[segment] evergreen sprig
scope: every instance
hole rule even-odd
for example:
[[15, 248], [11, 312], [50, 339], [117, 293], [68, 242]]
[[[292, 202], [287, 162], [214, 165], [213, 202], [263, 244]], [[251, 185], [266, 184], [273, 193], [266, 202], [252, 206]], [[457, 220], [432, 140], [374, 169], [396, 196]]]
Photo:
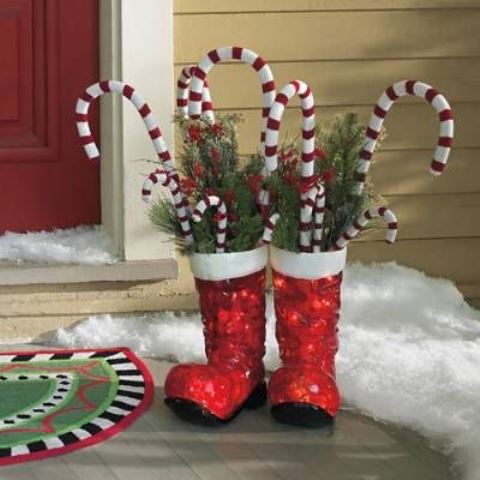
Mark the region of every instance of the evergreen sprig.
[[[357, 115], [352, 112], [334, 117], [332, 121], [316, 130], [315, 173], [318, 179], [322, 180], [326, 193], [326, 203], [322, 251], [328, 251], [343, 232], [364, 210], [376, 203], [380, 198], [374, 194], [371, 184], [367, 184], [360, 196], [351, 195], [355, 184], [354, 174], [359, 162], [359, 155], [364, 144], [365, 128], [358, 123]], [[300, 195], [303, 189], [300, 174], [300, 147], [293, 142], [280, 148], [278, 175], [268, 180], [270, 196], [276, 199], [271, 208], [280, 214], [273, 238], [273, 242], [277, 247], [292, 251], [298, 251], [299, 244], [300, 204]]]
[[[264, 180], [261, 173], [264, 165], [263, 157], [259, 154], [250, 156], [241, 166], [239, 159], [237, 127], [242, 118], [236, 114], [219, 117], [214, 125], [205, 119], [191, 120], [180, 116], [175, 118], [183, 143], [181, 155], [181, 186], [192, 209], [205, 195], [217, 195], [226, 203], [228, 214], [226, 252], [238, 252], [253, 249], [259, 244], [263, 233], [265, 217], [274, 212], [281, 214], [274, 232], [273, 242], [277, 247], [295, 252], [299, 250], [300, 197], [310, 186], [303, 185], [300, 173], [301, 162], [300, 146], [294, 142], [284, 145], [278, 152], [279, 159], [277, 172]], [[315, 169], [315, 178], [321, 180], [326, 190], [326, 205], [322, 251], [328, 251], [348, 226], [366, 209], [379, 201], [379, 197], [373, 193], [372, 185], [367, 184], [359, 196], [352, 195], [355, 182], [354, 177], [365, 136], [365, 128], [359, 124], [356, 114], [348, 113], [337, 117], [316, 130]], [[152, 204], [149, 213], [149, 219], [156, 228], [174, 238], [180, 250], [186, 253], [215, 253], [215, 212], [207, 211], [201, 223], [191, 223], [195, 240], [193, 245], [187, 247], [171, 200], [161, 197]], [[261, 188], [267, 188], [270, 200], [269, 211], [261, 210], [256, 201]]]
[[[261, 187], [263, 162], [258, 155], [253, 155], [240, 167], [238, 150], [237, 127], [242, 118], [236, 114], [219, 117], [213, 125], [206, 119], [191, 120], [180, 116], [174, 117], [183, 142], [183, 148], [180, 154], [181, 187], [187, 198], [190, 208], [194, 208], [197, 203], [207, 195], [217, 195], [226, 203], [228, 216], [226, 247], [226, 252], [237, 252], [253, 249], [259, 244], [263, 231], [263, 219], [258, 208], [256, 200]], [[180, 250], [188, 254], [195, 252], [204, 253], [215, 253], [215, 234], [216, 226], [213, 212], [208, 210], [200, 223], [191, 223], [195, 242], [190, 246], [186, 245], [170, 199], [159, 198], [150, 206], [149, 219], [156, 228], [174, 238]]]

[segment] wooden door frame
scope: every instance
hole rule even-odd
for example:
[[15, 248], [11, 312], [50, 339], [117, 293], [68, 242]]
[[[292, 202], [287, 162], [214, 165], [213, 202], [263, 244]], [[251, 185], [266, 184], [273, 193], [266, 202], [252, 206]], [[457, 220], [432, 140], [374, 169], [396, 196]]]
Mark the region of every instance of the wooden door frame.
[[[156, 159], [155, 153], [136, 111], [118, 96], [109, 95], [103, 98], [101, 104], [101, 185], [102, 223], [119, 253], [126, 260], [147, 260], [170, 259], [174, 257], [174, 244], [150, 226], [146, 214], [146, 208], [141, 199], [142, 174], [152, 170], [152, 165], [137, 160], [141, 158]], [[100, 22], [100, 75], [102, 79], [117, 78], [133, 84], [148, 101], [157, 118], [168, 145], [173, 149], [173, 128], [171, 120], [174, 107], [173, 48], [173, 0], [142, 0], [141, 5], [135, 0], [101, 0], [99, 16]]]

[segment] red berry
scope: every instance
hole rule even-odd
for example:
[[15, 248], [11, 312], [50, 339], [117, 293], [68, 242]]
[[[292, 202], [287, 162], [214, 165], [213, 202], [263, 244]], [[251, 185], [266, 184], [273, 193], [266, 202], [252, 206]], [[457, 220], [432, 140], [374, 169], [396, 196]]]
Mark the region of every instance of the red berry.
[[319, 159], [322, 160], [327, 158], [328, 156], [326, 152], [322, 148], [316, 147], [314, 151], [314, 156]]

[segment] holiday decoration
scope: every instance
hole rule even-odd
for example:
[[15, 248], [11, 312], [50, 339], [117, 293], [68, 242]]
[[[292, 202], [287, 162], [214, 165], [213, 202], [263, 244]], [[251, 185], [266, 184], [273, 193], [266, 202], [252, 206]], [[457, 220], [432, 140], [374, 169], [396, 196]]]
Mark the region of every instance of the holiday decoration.
[[106, 93], [116, 92], [122, 95], [130, 101], [137, 110], [143, 120], [158, 156], [164, 167], [169, 172], [175, 172], [174, 164], [154, 115], [148, 105], [137, 91], [132, 86], [116, 80], [109, 80], [96, 83], [88, 87], [83, 95], [78, 100], [75, 108], [78, 133], [86, 154], [89, 159], [94, 160], [99, 159], [100, 153], [90, 130], [88, 115], [90, 106], [92, 101]]
[[[359, 126], [354, 115], [350, 114], [334, 119], [329, 129], [320, 129], [317, 136], [318, 147], [304, 144], [310, 137], [303, 129], [302, 152], [312, 152], [316, 160], [313, 171], [298, 172], [299, 155], [295, 146], [289, 146], [278, 153], [278, 132], [280, 125], [282, 107], [272, 108], [267, 124], [265, 155], [266, 169], [270, 176], [266, 181], [269, 194], [270, 211], [275, 211], [268, 223], [264, 241], [272, 242], [271, 253], [276, 319], [276, 335], [279, 343], [282, 366], [273, 373], [269, 385], [269, 395], [272, 415], [279, 421], [296, 425], [319, 426], [332, 422], [339, 407], [340, 397], [335, 381], [335, 354], [337, 350], [337, 325], [340, 303], [342, 272], [345, 264], [347, 244], [363, 230], [373, 218], [381, 217], [387, 224], [386, 242], [394, 243], [397, 231], [396, 215], [386, 207], [372, 206], [376, 199], [370, 186], [365, 187], [366, 174], [378, 141], [381, 137], [384, 118], [396, 99], [407, 94], [423, 97], [438, 111], [440, 120], [440, 137], [431, 166], [431, 173], [438, 174], [442, 172], [448, 159], [453, 136], [453, 116], [447, 100], [429, 85], [415, 81], [397, 82], [383, 93], [366, 130]], [[293, 94], [307, 91], [307, 87], [297, 80], [283, 89], [273, 105], [284, 105]], [[313, 118], [313, 109], [303, 115]], [[300, 215], [294, 214], [299, 204], [301, 208]]]
[[0, 466], [21, 463], [67, 453], [102, 442], [127, 428], [150, 406], [153, 396], [153, 380], [147, 368], [135, 354], [126, 348], [59, 350], [11, 352], [0, 354], [0, 383], [2, 391], [0, 406]]
[[[176, 102], [178, 114], [188, 117], [188, 108], [189, 88], [194, 70], [196, 66], [189, 66], [183, 68], [177, 82]], [[201, 106], [202, 114], [206, 116], [209, 120], [214, 121], [213, 106], [207, 81], [205, 79], [202, 95], [202, 102]]]
[[454, 127], [453, 115], [449, 104], [445, 97], [428, 84], [414, 80], [406, 80], [395, 83], [385, 90], [380, 97], [372, 115], [365, 136], [365, 145], [360, 155], [360, 161], [356, 173], [357, 184], [353, 193], [360, 194], [363, 188], [365, 178], [371, 163], [371, 159], [375, 149], [377, 139], [386, 116], [394, 103], [399, 98], [407, 95], [411, 95], [423, 98], [429, 102], [435, 109], [438, 113], [440, 122], [440, 130], [438, 142], [430, 168], [432, 175], [440, 175], [443, 171], [447, 163], [453, 139]]
[[[306, 82], [295, 80], [286, 85], [276, 97], [268, 118], [265, 145], [265, 162], [267, 177], [269, 208], [277, 211], [269, 218], [264, 235], [265, 244], [276, 240], [278, 232], [290, 237], [289, 245], [298, 242], [291, 250], [271, 247], [271, 253], [276, 321], [276, 336], [279, 344], [282, 366], [272, 374], [269, 384], [269, 395], [272, 416], [281, 422], [304, 426], [321, 426], [332, 422], [340, 406], [340, 397], [335, 380], [335, 356], [337, 349], [337, 324], [339, 315], [342, 274], [345, 265], [347, 241], [360, 232], [373, 216], [383, 215], [389, 224], [388, 240], [395, 240], [396, 220], [392, 212], [385, 208], [369, 210], [350, 224], [337, 241], [327, 246], [324, 241], [325, 217], [330, 192], [334, 189], [335, 173], [324, 168], [320, 173], [313, 162], [316, 157], [321, 164], [328, 155], [315, 146], [314, 98]], [[301, 97], [303, 114], [301, 168], [298, 173], [298, 158], [293, 148], [279, 153], [278, 140], [282, 116], [287, 102], [297, 94]], [[365, 195], [337, 206], [343, 210], [344, 219], [356, 218], [359, 206], [365, 202]], [[340, 180], [353, 185], [356, 162], [342, 159], [343, 173]], [[349, 119], [348, 140], [350, 145], [362, 137], [355, 131], [353, 119]], [[292, 215], [292, 207], [301, 209], [299, 215]], [[326, 224], [332, 229], [332, 219]], [[345, 194], [345, 201], [352, 196]], [[290, 200], [297, 195], [297, 202]], [[358, 152], [361, 144], [357, 141]]]
[[389, 209], [385, 207], [374, 207], [367, 210], [349, 226], [339, 239], [335, 242], [334, 249], [339, 250], [345, 248], [349, 241], [356, 237], [366, 226], [369, 221], [376, 217], [382, 217], [387, 224], [388, 228], [386, 238], [386, 243], [394, 243], [397, 231], [397, 219], [394, 213]]
[[335, 252], [309, 253], [295, 253], [271, 247], [270, 258], [272, 265], [276, 322], [276, 337], [278, 341], [282, 366], [274, 372], [270, 379], [268, 391], [272, 415], [280, 422], [304, 426], [312, 426], [317, 427], [331, 423], [337, 412], [340, 402], [340, 396], [335, 381], [335, 367], [334, 358], [338, 348], [337, 331], [337, 324], [340, 306], [340, 294], [342, 275], [346, 260], [346, 249]]
[[213, 66], [222, 61], [231, 60], [239, 60], [251, 66], [258, 73], [262, 83], [263, 101], [263, 106], [262, 115], [263, 123], [261, 137], [261, 144], [263, 145], [265, 134], [266, 121], [272, 104], [275, 97], [275, 82], [270, 68], [266, 62], [257, 54], [251, 50], [240, 47], [221, 47], [211, 51], [202, 59], [194, 70], [190, 90], [188, 112], [191, 118], [198, 118], [202, 109], [202, 94], [205, 79]]
[[[155, 227], [175, 238], [181, 251], [187, 254], [195, 253], [218, 253], [218, 221], [220, 212], [213, 213], [209, 208], [204, 209], [206, 197], [218, 197], [226, 207], [227, 217], [222, 219], [222, 244], [223, 252], [230, 253], [254, 249], [260, 245], [264, 227], [262, 213], [257, 202], [258, 190], [262, 182], [261, 172], [263, 165], [258, 155], [249, 159], [240, 167], [237, 140], [237, 126], [239, 119], [235, 116], [219, 117], [213, 125], [207, 118], [192, 120], [179, 115], [176, 119], [179, 126], [179, 133], [184, 140], [181, 154], [182, 172], [185, 176], [178, 180], [179, 192], [160, 168], [160, 173], [155, 172], [145, 179], [141, 196], [147, 202], [151, 201], [153, 187], [158, 184], [169, 187], [174, 194], [174, 204], [167, 198], [155, 199], [151, 204], [149, 215]], [[190, 227], [193, 233], [192, 241], [184, 234]], [[192, 215], [197, 204], [201, 210], [200, 215]]]
[[217, 195], [207, 195], [198, 203], [193, 212], [192, 216], [193, 222], [200, 222], [204, 217], [205, 211], [212, 206], [216, 207], [217, 212], [213, 219], [217, 222], [216, 232], [216, 253], [224, 253], [225, 249], [225, 242], [227, 226], [227, 209], [225, 204]]
[[149, 203], [152, 192], [152, 188], [159, 182], [163, 186], [169, 189], [173, 197], [174, 206], [177, 220], [180, 225], [182, 236], [188, 246], [194, 241], [189, 218], [188, 204], [177, 180], [165, 170], [161, 169], [158, 169], [148, 176], [143, 185], [142, 194], [143, 201]]
[[263, 235], [262, 240], [264, 244], [268, 244], [271, 243], [276, 224], [280, 217], [280, 216], [277, 212], [269, 217], [265, 223], [265, 226]]
[[[254, 52], [238, 47], [225, 47], [211, 51], [197, 66], [183, 70], [177, 86], [178, 113], [176, 119], [183, 141], [182, 164], [185, 177], [179, 180], [179, 193], [172, 206], [168, 200], [162, 199], [153, 204], [149, 214], [153, 224], [163, 231], [175, 236], [181, 247], [188, 254], [200, 300], [200, 308], [204, 325], [207, 365], [178, 365], [168, 373], [165, 385], [166, 404], [181, 418], [191, 422], [212, 425], [228, 422], [243, 408], [255, 408], [264, 404], [266, 399], [263, 362], [265, 334], [265, 267], [268, 256], [267, 247], [261, 246], [264, 229], [263, 212], [257, 201], [262, 184], [262, 158], [257, 154], [240, 167], [239, 162], [236, 127], [240, 119], [235, 116], [214, 117], [205, 81], [210, 69], [221, 60], [237, 59], [249, 64], [259, 73], [264, 97], [264, 119], [275, 95], [275, 86], [269, 66]], [[169, 187], [171, 183], [169, 173], [164, 170], [155, 172], [144, 181], [143, 198], [149, 202], [153, 185], [158, 184]], [[193, 232], [193, 242], [186, 242], [184, 231], [190, 224]], [[185, 228], [180, 228], [183, 214], [186, 210]]]
[[[311, 247], [311, 240], [307, 226], [311, 221], [311, 209], [308, 203], [308, 197], [312, 201], [309, 191], [313, 177], [314, 170], [315, 128], [314, 98], [310, 89], [306, 83], [301, 81], [292, 81], [284, 87], [276, 97], [268, 116], [266, 133], [265, 150], [265, 160], [266, 174], [269, 175], [277, 169], [278, 163], [277, 155], [279, 130], [282, 117], [288, 102], [296, 95], [300, 96], [302, 108], [302, 159], [301, 171], [302, 199], [300, 251], [309, 251]], [[268, 203], [268, 196], [265, 196], [265, 203]]]
[[175, 366], [168, 374], [165, 384], [166, 404], [181, 418], [193, 423], [216, 425], [230, 421], [244, 408], [258, 408], [266, 402], [266, 388], [264, 380], [264, 366], [262, 361], [265, 351], [265, 267], [268, 257], [266, 246], [246, 252], [219, 254], [194, 254], [190, 256], [190, 263], [200, 300], [200, 309], [204, 325], [207, 365], [187, 364]]
[[323, 236], [323, 222], [325, 210], [325, 189], [322, 183], [320, 181], [316, 192], [314, 211], [313, 238], [313, 253], [321, 253], [321, 248]]
[[[356, 114], [335, 117], [328, 127], [316, 130], [313, 92], [303, 80], [292, 80], [276, 94], [272, 70], [257, 53], [241, 47], [222, 47], [211, 51], [197, 64], [183, 68], [177, 82], [177, 113], [175, 117], [183, 143], [181, 170], [177, 170], [150, 109], [138, 93], [130, 86], [118, 81], [104, 81], [90, 86], [77, 103], [77, 127], [88, 158], [98, 158], [99, 154], [88, 124], [88, 111], [92, 100], [107, 92], [117, 92], [129, 99], [140, 113], [159, 158], [157, 169], [144, 180], [141, 198], [150, 203], [154, 187], [160, 185], [168, 189], [173, 197], [154, 199], [149, 210], [149, 218], [155, 227], [174, 238], [181, 251], [188, 255], [199, 298], [204, 328], [207, 363], [176, 365], [168, 374], [165, 385], [166, 404], [183, 420], [214, 426], [230, 421], [244, 408], [257, 408], [265, 403], [267, 396], [263, 361], [265, 336], [265, 270], [269, 248], [272, 267], [277, 336], [282, 366], [271, 375], [268, 392], [272, 415], [280, 422], [304, 426], [321, 426], [333, 422], [340, 404], [340, 396], [335, 378], [335, 356], [338, 349], [337, 324], [339, 319], [341, 286], [349, 242], [372, 224], [371, 220], [381, 218], [387, 225], [386, 242], [394, 243], [397, 231], [397, 217], [386, 205], [377, 206], [379, 200], [366, 180], [372, 157], [382, 139], [384, 119], [395, 101], [406, 94], [427, 99], [440, 115], [440, 136], [431, 166], [432, 174], [441, 174], [447, 162], [453, 138], [453, 116], [447, 100], [428, 84], [411, 80], [395, 83], [382, 94], [366, 129], [358, 123]], [[251, 66], [259, 75], [263, 94], [262, 125], [259, 153], [239, 163], [237, 127], [241, 119], [236, 115], [215, 116], [206, 78], [214, 65], [227, 60], [239, 60]], [[291, 99], [299, 95], [302, 111], [302, 136], [300, 152], [295, 144], [279, 147], [279, 133], [284, 112]]]

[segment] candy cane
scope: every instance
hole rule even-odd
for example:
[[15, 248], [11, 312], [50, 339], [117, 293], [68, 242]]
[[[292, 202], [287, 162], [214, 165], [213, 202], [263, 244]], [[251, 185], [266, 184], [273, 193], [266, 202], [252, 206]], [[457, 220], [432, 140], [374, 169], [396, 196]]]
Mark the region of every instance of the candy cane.
[[267, 244], [271, 243], [276, 225], [280, 217], [279, 213], [274, 213], [274, 214], [270, 216], [268, 220], [266, 221], [263, 235], [262, 240], [263, 244]]
[[441, 175], [447, 163], [453, 139], [454, 129], [454, 123], [452, 111], [446, 98], [428, 84], [413, 80], [405, 80], [396, 83], [383, 92], [378, 101], [370, 120], [366, 133], [365, 143], [360, 155], [360, 162], [355, 174], [356, 183], [354, 189], [354, 194], [358, 195], [362, 193], [367, 173], [369, 169], [379, 134], [387, 114], [396, 100], [401, 97], [411, 95], [423, 98], [429, 102], [439, 114], [440, 130], [438, 142], [430, 168], [430, 172], [434, 175]]
[[319, 182], [317, 193], [315, 200], [314, 212], [314, 223], [313, 246], [313, 252], [317, 253], [321, 252], [321, 248], [323, 235], [323, 223], [325, 208], [325, 201], [326, 199], [324, 186]]
[[197, 206], [196, 206], [192, 215], [192, 220], [197, 223], [203, 219], [206, 210], [211, 207], [216, 207], [217, 211], [217, 215], [216, 222], [217, 220], [216, 237], [216, 253], [224, 253], [226, 244], [227, 216], [227, 211], [225, 203], [216, 195], [208, 195], [198, 202]]
[[313, 209], [315, 205], [315, 200], [317, 196], [318, 192], [318, 188], [314, 187], [307, 192], [304, 198], [303, 203], [300, 214], [300, 243], [299, 248], [300, 252], [312, 252], [312, 231]]
[[277, 95], [270, 111], [267, 123], [265, 142], [265, 162], [267, 174], [270, 174], [276, 170], [278, 166], [278, 156], [279, 130], [284, 112], [288, 102], [296, 95], [300, 95], [303, 117], [302, 122], [302, 160], [301, 173], [303, 182], [307, 182], [313, 178], [314, 168], [314, 160], [315, 140], [314, 135], [315, 123], [314, 98], [311, 89], [305, 82], [298, 80], [294, 80], [283, 87], [281, 91]]
[[183, 235], [187, 244], [192, 244], [194, 240], [189, 219], [188, 203], [178, 184], [176, 179], [164, 169], [156, 169], [144, 182], [142, 192], [142, 198], [146, 203], [150, 202], [153, 187], [158, 183], [169, 189], [173, 197], [177, 218], [180, 223], [182, 232]]
[[146, 127], [155, 149], [165, 168], [169, 172], [174, 172], [176, 169], [161, 132], [156, 120], [148, 105], [137, 91], [129, 85], [119, 81], [113, 80], [109, 80], [96, 83], [87, 88], [85, 93], [77, 100], [76, 109], [75, 108], [78, 132], [85, 151], [89, 159], [94, 160], [98, 159], [100, 154], [90, 129], [88, 114], [90, 106], [92, 101], [106, 93], [119, 93], [129, 100], [135, 107], [141, 116]]
[[[278, 168], [278, 153], [279, 131], [283, 115], [288, 102], [296, 95], [300, 96], [302, 109], [302, 163], [301, 167], [302, 185], [307, 185], [314, 177], [315, 123], [314, 98], [311, 89], [304, 81], [294, 80], [283, 87], [276, 97], [270, 111], [267, 123], [265, 142], [265, 163], [267, 176]], [[300, 251], [311, 252], [311, 236], [310, 232], [311, 214], [311, 207], [306, 204], [309, 198], [309, 192], [301, 195], [302, 205], [301, 216]], [[264, 192], [262, 201], [268, 204], [268, 196]], [[309, 201], [314, 201], [311, 197]], [[305, 224], [309, 221], [308, 226]]]
[[190, 89], [188, 111], [190, 118], [199, 118], [201, 111], [201, 107], [203, 86], [207, 75], [213, 67], [213, 66], [222, 61], [229, 60], [240, 60], [247, 64], [251, 65], [259, 75], [262, 83], [263, 99], [261, 145], [262, 150], [265, 137], [265, 131], [268, 114], [275, 97], [275, 84], [272, 72], [267, 63], [256, 53], [246, 48], [229, 46], [231, 47], [222, 47], [211, 51], [202, 59], [193, 73], [192, 82]]
[[[195, 67], [197, 66], [192, 65], [183, 68], [177, 82], [176, 101], [177, 109], [184, 117], [188, 117], [188, 108], [189, 88]], [[202, 102], [201, 107], [203, 115], [212, 122], [214, 121], [213, 107], [210, 92], [207, 81], [205, 79], [202, 95]]]
[[372, 207], [364, 212], [352, 223], [335, 243], [332, 249], [335, 250], [339, 250], [345, 248], [349, 241], [358, 235], [365, 227], [370, 220], [377, 217], [382, 217], [387, 224], [388, 229], [386, 235], [385, 241], [388, 243], [394, 243], [396, 237], [398, 225], [397, 224], [397, 219], [393, 211], [385, 207]]

